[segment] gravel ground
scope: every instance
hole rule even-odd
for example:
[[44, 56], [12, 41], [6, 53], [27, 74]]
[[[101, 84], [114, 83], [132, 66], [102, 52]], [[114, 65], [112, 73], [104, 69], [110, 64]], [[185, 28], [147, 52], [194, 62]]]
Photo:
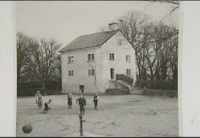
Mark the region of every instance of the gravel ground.
[[[107, 136], [125, 137], [130, 136], [134, 137], [147, 136], [178, 136], [178, 102], [177, 98], [158, 97], [158, 96], [151, 97], [139, 95], [114, 95], [112, 96], [100, 96], [99, 106], [98, 110], [93, 110], [93, 101], [92, 96], [85, 96], [87, 101], [86, 112], [83, 118], [87, 121], [84, 124], [84, 136], [91, 136], [95, 137], [102, 136]], [[74, 102], [79, 96], [73, 96], [73, 106], [71, 110], [67, 108], [67, 95], [60, 95], [58, 96], [44, 96], [45, 101], [51, 98], [52, 102], [50, 106], [51, 110], [46, 114], [42, 113], [43, 108], [39, 109], [35, 103], [35, 99], [32, 97], [21, 97], [17, 99], [17, 127], [16, 131], [18, 136], [49, 136], [53, 137], [56, 136], [60, 137], [65, 136], [79, 136], [79, 106]], [[33, 129], [31, 133], [27, 134], [23, 133], [22, 129], [23, 125], [28, 124], [28, 123], [32, 125]]]

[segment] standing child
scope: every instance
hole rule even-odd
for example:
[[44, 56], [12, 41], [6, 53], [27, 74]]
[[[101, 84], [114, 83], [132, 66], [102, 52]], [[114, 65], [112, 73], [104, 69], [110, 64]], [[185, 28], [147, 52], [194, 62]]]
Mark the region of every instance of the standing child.
[[93, 101], [94, 103], [94, 109], [98, 110], [97, 109], [99, 97], [97, 93], [94, 95]]
[[68, 95], [68, 108], [72, 108], [72, 94], [70, 92]]
[[78, 101], [80, 108], [80, 114], [83, 115], [84, 115], [85, 111], [86, 100], [85, 99], [82, 94], [81, 96], [80, 94], [80, 99], [79, 97], [76, 101], [76, 104]]
[[39, 108], [41, 108], [43, 103], [43, 98], [41, 93], [39, 92], [41, 91], [37, 91], [37, 93], [35, 95], [36, 100], [36, 104], [37, 104]]
[[84, 85], [79, 85], [80, 95], [84, 95], [84, 91], [85, 87]]
[[38, 103], [38, 99], [39, 95], [41, 95], [40, 91], [38, 90], [35, 95], [36, 105]]

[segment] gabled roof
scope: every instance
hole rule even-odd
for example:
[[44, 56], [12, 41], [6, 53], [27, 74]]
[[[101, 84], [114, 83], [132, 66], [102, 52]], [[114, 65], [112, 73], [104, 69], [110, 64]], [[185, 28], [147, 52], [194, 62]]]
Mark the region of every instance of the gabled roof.
[[117, 32], [120, 30], [116, 30], [112, 31], [109, 31], [97, 33], [81, 36], [75, 39], [59, 51], [62, 52], [63, 52], [71, 50], [86, 48], [97, 47], [102, 45]]

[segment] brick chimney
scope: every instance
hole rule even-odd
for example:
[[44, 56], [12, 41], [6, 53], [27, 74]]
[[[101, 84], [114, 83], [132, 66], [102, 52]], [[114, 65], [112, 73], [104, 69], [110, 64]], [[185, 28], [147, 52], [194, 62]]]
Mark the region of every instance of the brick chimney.
[[119, 23], [114, 22], [112, 23], [110, 23], [109, 26], [109, 31], [113, 31], [119, 29], [118, 24]]

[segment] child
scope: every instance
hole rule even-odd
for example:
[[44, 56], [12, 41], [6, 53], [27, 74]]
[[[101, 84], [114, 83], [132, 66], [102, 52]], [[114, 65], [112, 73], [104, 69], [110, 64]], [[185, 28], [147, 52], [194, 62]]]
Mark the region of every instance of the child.
[[99, 97], [97, 93], [94, 95], [93, 101], [94, 103], [94, 109], [96, 109], [97, 111], [98, 101]]
[[80, 95], [84, 95], [84, 91], [85, 87], [84, 85], [79, 85], [80, 92], [79, 90], [80, 94]]
[[35, 95], [36, 100], [36, 104], [37, 104], [39, 108], [41, 108], [43, 103], [43, 98], [41, 93], [39, 92], [41, 91], [37, 91], [37, 93]]
[[37, 103], [39, 108], [41, 108], [43, 104], [43, 100], [42, 95], [39, 95], [38, 98]]
[[37, 105], [38, 101], [38, 98], [41, 94], [39, 90], [38, 90], [35, 95], [36, 103]]
[[49, 106], [50, 102], [51, 104], [52, 99], [48, 99], [50, 100], [44, 104], [44, 108], [45, 106], [43, 113], [47, 113], [47, 111], [51, 109]]
[[68, 95], [68, 108], [71, 108], [72, 106], [72, 94], [70, 92]]
[[80, 114], [83, 115], [84, 115], [85, 111], [86, 101], [84, 97], [82, 96], [84, 95], [80, 95], [80, 96], [76, 101], [76, 103], [79, 103], [80, 109]]

